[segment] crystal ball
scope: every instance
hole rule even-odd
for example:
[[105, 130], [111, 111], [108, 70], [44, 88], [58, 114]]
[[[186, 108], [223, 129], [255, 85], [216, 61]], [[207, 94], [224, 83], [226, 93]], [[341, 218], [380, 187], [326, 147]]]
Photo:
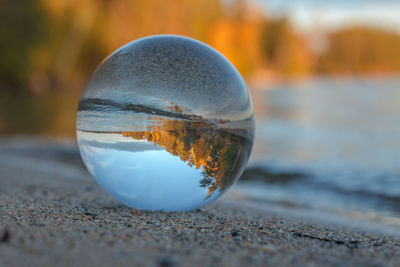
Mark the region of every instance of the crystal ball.
[[208, 45], [193, 39], [171, 35], [157, 35], [136, 40], [121, 47], [105, 59], [91, 77], [80, 99], [77, 115], [77, 138], [82, 158], [88, 170], [98, 183], [114, 198], [135, 209], [175, 211], [184, 211], [198, 208], [214, 200], [223, 194], [240, 176], [248, 160], [252, 148], [254, 133], [254, 110], [251, 98], [245, 82], [237, 70], [224, 56]]

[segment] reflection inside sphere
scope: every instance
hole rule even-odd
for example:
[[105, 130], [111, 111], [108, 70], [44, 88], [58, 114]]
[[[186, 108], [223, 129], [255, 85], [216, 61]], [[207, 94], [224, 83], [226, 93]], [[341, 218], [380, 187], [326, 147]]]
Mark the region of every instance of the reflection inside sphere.
[[139, 209], [164, 210], [176, 211], [196, 209], [219, 197], [240, 175], [249, 157], [253, 141], [254, 124], [252, 103], [246, 86], [237, 71], [224, 57], [210, 47], [191, 39], [174, 36], [156, 36], [135, 41], [123, 47], [105, 60], [92, 77], [82, 96], [78, 109], [77, 124], [77, 135], [82, 157], [89, 171], [104, 189], [117, 199], [131, 207]]

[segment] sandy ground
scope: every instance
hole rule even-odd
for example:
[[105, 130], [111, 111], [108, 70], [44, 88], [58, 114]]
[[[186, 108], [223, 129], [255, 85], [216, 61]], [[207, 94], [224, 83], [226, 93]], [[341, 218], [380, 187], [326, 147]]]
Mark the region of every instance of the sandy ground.
[[120, 204], [108, 196], [87, 173], [83, 167], [76, 147], [72, 141], [57, 142], [34, 139], [0, 139], [0, 266], [155, 266], [251, 266], [280, 265], [298, 266], [333, 265], [400, 266], [400, 240], [395, 228], [390, 231], [369, 231], [364, 228], [348, 230], [344, 227], [312, 222], [305, 217], [293, 217], [267, 209], [263, 210], [236, 202], [228, 194], [211, 206], [189, 213], [170, 213], [133, 210]]

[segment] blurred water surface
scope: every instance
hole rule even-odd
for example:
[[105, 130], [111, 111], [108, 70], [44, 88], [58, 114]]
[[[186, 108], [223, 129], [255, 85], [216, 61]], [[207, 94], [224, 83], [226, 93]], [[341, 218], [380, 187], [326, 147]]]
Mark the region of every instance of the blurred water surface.
[[316, 79], [288, 85], [280, 85], [253, 92], [257, 116], [256, 139], [250, 165], [244, 174], [240, 188], [245, 192], [248, 198], [259, 201], [274, 202], [332, 210], [351, 211], [400, 217], [400, 78], [386, 78], [384, 79]]

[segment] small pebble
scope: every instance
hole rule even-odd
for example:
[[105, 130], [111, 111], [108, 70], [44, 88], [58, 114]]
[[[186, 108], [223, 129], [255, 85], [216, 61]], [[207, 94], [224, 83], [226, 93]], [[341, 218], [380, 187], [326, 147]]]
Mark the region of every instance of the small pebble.
[[90, 211], [86, 211], [88, 212], [85, 212], [85, 215], [96, 217], [98, 216], [98, 213]]
[[6, 227], [3, 231], [2, 237], [0, 239], [0, 243], [8, 243], [10, 240], [10, 234], [11, 236], [9, 229], [7, 228]]
[[240, 234], [241, 234], [239, 230], [233, 230], [231, 233], [232, 237], [240, 236]]
[[177, 262], [175, 258], [170, 256], [168, 256], [163, 258], [162, 258], [159, 263], [159, 266], [165, 267], [169, 267], [174, 266], [178, 263]]

